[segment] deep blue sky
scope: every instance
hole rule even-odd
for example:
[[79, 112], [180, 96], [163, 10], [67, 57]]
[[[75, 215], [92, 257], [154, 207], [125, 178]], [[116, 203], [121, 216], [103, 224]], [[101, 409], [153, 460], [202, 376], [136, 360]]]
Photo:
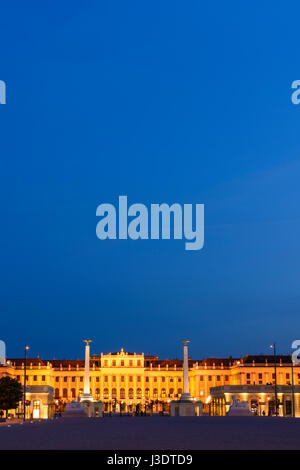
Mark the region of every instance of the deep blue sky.
[[[291, 104], [291, 82], [299, 78], [299, 2], [225, 1], [210, 2], [184, 1], [53, 1], [49, 2], [15, 1], [0, 5], [0, 79], [7, 83], [7, 106], [0, 105], [0, 182], [1, 252], [0, 283], [1, 339], [6, 340], [8, 356], [21, 356], [25, 342], [31, 346], [30, 354], [43, 357], [83, 357], [83, 338], [93, 338], [92, 353], [108, 352], [121, 349], [156, 354], [169, 358], [181, 355], [180, 339], [191, 339], [190, 355], [194, 358], [268, 352], [268, 345], [275, 340], [281, 352], [290, 351], [290, 343], [299, 337], [300, 296], [299, 139], [300, 107]], [[95, 234], [97, 206], [103, 202], [117, 203], [118, 195], [127, 194], [130, 203], [205, 203], [205, 248], [197, 252], [184, 251], [184, 241], [100, 241]]]

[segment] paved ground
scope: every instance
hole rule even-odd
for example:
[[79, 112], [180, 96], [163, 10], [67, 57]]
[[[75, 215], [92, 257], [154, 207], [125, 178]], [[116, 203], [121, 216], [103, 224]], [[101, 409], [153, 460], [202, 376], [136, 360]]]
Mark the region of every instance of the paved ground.
[[0, 427], [0, 449], [93, 449], [116, 450], [133, 449], [137, 450], [146, 449], [154, 450], [183, 449], [300, 449], [300, 419], [263, 417], [203, 417], [199, 418], [159, 417], [107, 417], [103, 419], [65, 419], [61, 418], [53, 420]]

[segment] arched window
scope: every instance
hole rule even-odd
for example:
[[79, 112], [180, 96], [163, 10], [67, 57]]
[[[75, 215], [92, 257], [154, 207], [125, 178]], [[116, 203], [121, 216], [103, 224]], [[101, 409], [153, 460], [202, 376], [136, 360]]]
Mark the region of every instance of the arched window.
[[150, 395], [150, 391], [149, 388], [146, 388], [145, 391], [145, 395], [146, 399], [149, 399]]
[[59, 396], [59, 390], [57, 387], [55, 390], [55, 398], [57, 398], [58, 400]]
[[164, 387], [161, 391], [161, 398], [165, 398], [166, 396], [166, 390]]
[[100, 389], [98, 388], [96, 388], [95, 395], [96, 399], [98, 400], [100, 397]]
[[158, 392], [157, 388], [154, 388], [153, 391], [153, 397], [156, 398], [158, 397]]
[[104, 399], [108, 399], [109, 397], [109, 393], [108, 388], [105, 388], [103, 392], [103, 395]]
[[68, 393], [67, 388], [64, 388], [63, 391], [63, 398], [67, 398], [68, 397]]
[[120, 390], [120, 397], [121, 399], [125, 399], [125, 390], [126, 389], [122, 388]]
[[141, 388], [138, 388], [137, 391], [137, 397], [138, 399], [142, 398], [142, 392]]
[[182, 394], [182, 389], [180, 388], [178, 388], [178, 395], [181, 396]]
[[72, 398], [76, 398], [76, 392], [75, 388], [72, 388], [71, 390], [71, 394]]
[[170, 393], [170, 397], [173, 397], [174, 391], [174, 389], [172, 388], [170, 388], [169, 393]]
[[134, 393], [133, 388], [130, 388], [128, 393], [129, 399], [133, 399], [134, 397]]
[[113, 388], [112, 391], [112, 397], [113, 399], [117, 397], [117, 393], [116, 388]]

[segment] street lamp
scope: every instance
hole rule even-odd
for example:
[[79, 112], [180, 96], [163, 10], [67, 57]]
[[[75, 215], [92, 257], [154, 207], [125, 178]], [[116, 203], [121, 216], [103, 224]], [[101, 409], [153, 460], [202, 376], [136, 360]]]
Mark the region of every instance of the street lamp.
[[271, 346], [270, 344], [270, 348], [273, 349], [274, 355], [274, 373], [275, 377], [274, 384], [275, 404], [275, 416], [278, 416], [278, 408], [277, 391], [277, 373], [276, 356], [276, 346], [275, 341]]
[[27, 357], [27, 351], [29, 350], [29, 346], [25, 345], [24, 352], [24, 378], [23, 397], [23, 422], [27, 421], [26, 420], [26, 375]]

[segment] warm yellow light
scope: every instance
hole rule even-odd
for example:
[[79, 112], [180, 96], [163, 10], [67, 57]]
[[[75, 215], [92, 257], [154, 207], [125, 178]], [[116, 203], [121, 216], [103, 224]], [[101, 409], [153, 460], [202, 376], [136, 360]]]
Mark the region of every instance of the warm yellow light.
[[209, 395], [207, 399], [206, 400], [206, 404], [210, 403], [212, 399], [213, 398]]

